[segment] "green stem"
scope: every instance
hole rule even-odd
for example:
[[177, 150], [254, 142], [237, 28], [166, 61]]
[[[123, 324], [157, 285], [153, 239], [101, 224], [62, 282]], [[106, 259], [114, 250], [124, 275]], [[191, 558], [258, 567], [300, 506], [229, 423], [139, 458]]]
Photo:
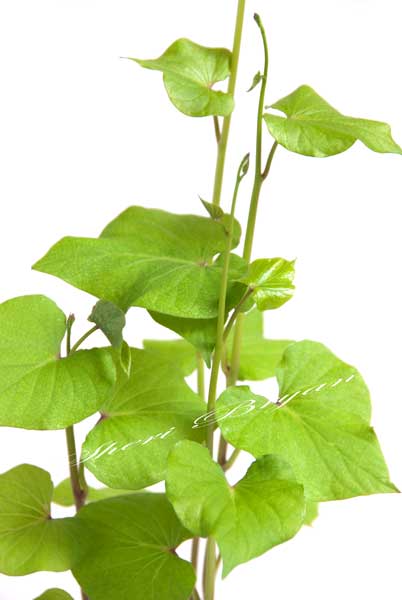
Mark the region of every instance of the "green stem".
[[253, 292], [249, 287], [235, 308], [225, 328], [223, 336], [224, 341], [226, 341], [235, 322], [244, 304]]
[[[219, 140], [215, 176], [213, 195], [213, 204], [220, 205], [227, 149], [232, 115], [224, 117], [221, 135]], [[228, 93], [234, 97], [235, 93], [239, 61], [245, 10], [246, 0], [238, 0], [238, 4], [235, 31], [233, 45], [231, 67], [231, 73], [228, 86]]]
[[216, 553], [215, 542], [213, 538], [209, 537], [207, 540], [205, 555], [205, 564], [203, 584], [204, 594], [204, 600], [214, 600], [215, 592], [216, 564]]
[[[266, 90], [268, 78], [269, 56], [267, 39], [265, 31], [259, 16], [255, 15], [255, 20], [260, 30], [262, 38], [264, 50], [264, 69], [261, 84], [257, 116], [256, 144], [255, 157], [255, 167], [254, 180], [244, 244], [243, 257], [248, 264], [251, 259], [252, 251], [258, 207], [262, 186], [269, 173], [274, 155], [278, 145], [275, 141], [272, 147], [264, 170], [262, 172], [262, 139], [263, 117]], [[229, 378], [230, 385], [235, 385], [238, 379], [242, 333], [244, 320], [244, 315], [240, 313], [237, 317], [233, 341], [231, 367]]]
[[205, 398], [205, 368], [203, 359], [200, 353], [198, 352], [196, 353], [197, 369], [197, 392], [204, 401]]
[[72, 348], [71, 347], [70, 354], [71, 354], [78, 350], [78, 349], [86, 339], [96, 331], [98, 330], [98, 326], [96, 325], [89, 330], [76, 342]]
[[76, 446], [73, 425], [65, 429], [67, 443], [69, 466], [70, 478], [74, 501], [77, 513], [81, 509], [85, 501], [85, 494], [81, 487], [79, 472], [78, 468]]
[[227, 461], [222, 466], [223, 470], [226, 471], [230, 469], [234, 464], [241, 452], [241, 450], [239, 449], [235, 449]]
[[[226, 318], [226, 300], [230, 261], [230, 254], [232, 246], [234, 223], [234, 218], [239, 188], [242, 180], [248, 171], [249, 159], [249, 154], [242, 161], [238, 170], [231, 208], [230, 221], [223, 261], [221, 284], [218, 311], [217, 328], [216, 343], [214, 352], [208, 396], [208, 413], [212, 412], [215, 408], [218, 380], [220, 367], [224, 346], [224, 330]], [[213, 456], [213, 443], [214, 425], [210, 424], [207, 431], [207, 446]]]

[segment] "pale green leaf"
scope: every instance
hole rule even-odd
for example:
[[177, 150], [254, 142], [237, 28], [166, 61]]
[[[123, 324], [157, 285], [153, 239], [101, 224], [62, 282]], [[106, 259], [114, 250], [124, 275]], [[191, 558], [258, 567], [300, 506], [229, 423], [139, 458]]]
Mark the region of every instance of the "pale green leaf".
[[[65, 479], [56, 486], [53, 493], [53, 502], [61, 506], [68, 507], [75, 505], [70, 479]], [[86, 501], [88, 503], [126, 494], [128, 493], [127, 490], [123, 490], [108, 488], [96, 488], [89, 486]]]
[[306, 512], [304, 522], [305, 525], [311, 526], [315, 520], [316, 520], [319, 515], [319, 503], [312, 501], [308, 500], [306, 503]]
[[83, 447], [85, 465], [100, 481], [113, 488], [131, 489], [135, 490], [142, 489], [160, 481], [164, 478], [169, 452], [176, 442], [183, 439], [201, 439], [205, 432], [200, 429], [193, 428], [195, 419], [206, 412], [206, 405], [197, 394], [193, 392], [185, 382], [182, 373], [174, 368], [171, 362], [163, 361], [160, 357], [149, 351], [132, 349], [132, 368], [130, 378], [124, 380], [117, 385], [114, 395], [101, 407], [103, 418], [88, 435]]
[[80, 529], [79, 523], [73, 518], [52, 519], [50, 510], [53, 488], [50, 476], [46, 471], [31, 465], [20, 465], [0, 475], [0, 572], [10, 576], [20, 576], [39, 571], [65, 571], [70, 569], [77, 548]]
[[200, 445], [192, 442], [185, 441], [178, 444], [172, 451], [170, 456], [167, 476], [167, 494], [184, 526], [197, 536], [213, 536], [218, 543], [224, 566], [223, 572], [224, 577], [236, 566], [260, 555], [273, 547], [286, 541], [294, 536], [302, 526], [305, 514], [305, 502], [303, 488], [296, 480], [289, 466], [276, 456], [266, 456], [254, 462], [243, 479], [233, 487], [229, 485], [220, 466], [213, 461], [208, 450]]
[[150, 351], [158, 356], [164, 361], [173, 363], [177, 369], [181, 371], [185, 377], [194, 372], [197, 366], [196, 353], [194, 346], [185, 340], [181, 339], [175, 340], [144, 340], [143, 345], [144, 349]]
[[213, 90], [213, 85], [228, 78], [230, 74], [231, 62], [231, 53], [223, 48], [210, 48], [201, 46], [187, 39], [179, 39], [170, 46], [160, 58], [152, 60], [131, 59], [145, 68], [161, 71], [163, 75], [165, 87], [169, 97], [176, 108], [188, 116], [201, 117], [212, 115], [227, 116], [233, 111], [234, 105], [233, 97], [229, 94]]
[[81, 538], [81, 554], [72, 572], [91, 600], [172, 600], [189, 600], [195, 581], [195, 575], [191, 565], [178, 557], [175, 551], [178, 546], [191, 536], [180, 523], [164, 495], [156, 494], [135, 494], [97, 502], [84, 507], [79, 513], [77, 518], [86, 528], [86, 532]]
[[253, 79], [252, 83], [250, 87], [247, 91], [248, 92], [250, 92], [254, 90], [260, 83], [263, 79], [263, 76], [261, 72], [259, 70], [255, 75]]
[[[213, 261], [214, 257], [225, 250], [227, 234], [223, 225], [208, 218], [190, 215], [175, 215], [161, 210], [131, 207], [109, 224], [98, 239], [86, 238], [63, 238], [33, 267], [37, 270], [54, 275], [99, 298], [115, 303], [125, 311], [131, 306], [138, 306], [166, 314], [186, 318], [211, 318], [217, 316], [222, 265], [221, 261]], [[232, 280], [239, 278], [240, 258], [233, 259], [230, 276]]]
[[275, 258], [271, 259], [257, 259], [249, 266], [249, 270], [247, 275], [241, 279], [241, 282], [247, 285], [253, 290], [252, 297], [256, 304], [258, 309], [262, 311], [278, 308], [288, 301], [293, 296], [294, 288], [293, 282], [294, 276], [294, 261], [290, 261], [280, 258]]
[[200, 197], [200, 199], [204, 207], [205, 208], [212, 219], [219, 221], [224, 215], [225, 214], [223, 210], [219, 205], [211, 203], [206, 201]]
[[36, 600], [73, 600], [72, 597], [68, 593], [61, 589], [55, 588], [53, 588], [48, 590], [35, 599]]
[[324, 346], [316, 342], [305, 341], [292, 344], [286, 349], [278, 372], [279, 390], [279, 401], [272, 403], [263, 397], [253, 394], [248, 387], [228, 388], [217, 402], [221, 431], [228, 442], [259, 457], [272, 452], [278, 453], [292, 466], [298, 479], [304, 484], [307, 496], [310, 500], [321, 501], [340, 499], [369, 494], [392, 492], [396, 489], [389, 480], [388, 471], [376, 436], [370, 425], [370, 396], [364, 381], [356, 369], [341, 361]]
[[289, 95], [275, 103], [270, 107], [284, 113], [287, 118], [270, 113], [265, 114], [264, 118], [271, 134], [279, 144], [291, 151], [308, 156], [325, 157], [337, 154], [346, 150], [359, 140], [370, 149], [377, 152], [402, 154], [402, 149], [394, 142], [389, 125], [382, 122], [344, 116], [330, 105], [309, 86], [303, 85]]
[[43, 296], [24, 296], [7, 301], [0, 305], [0, 425], [33, 429], [60, 429], [74, 424], [95, 413], [111, 392], [115, 379], [115, 366], [107, 348], [79, 351], [66, 358], [60, 359], [60, 346], [66, 330], [66, 319], [61, 310], [50, 300]]
[[[293, 342], [289, 340], [274, 340], [264, 338], [263, 327], [263, 315], [259, 310], [255, 309], [244, 316], [240, 349], [239, 380], [263, 380], [274, 376], [277, 367], [287, 346]], [[229, 367], [231, 366], [233, 335], [233, 329], [227, 339], [226, 361]]]
[[126, 323], [125, 314], [118, 306], [111, 302], [103, 300], [99, 300], [94, 307], [91, 314], [88, 319], [91, 322], [95, 323], [98, 327], [105, 335], [113, 347], [119, 348], [123, 342], [123, 333], [122, 333]]

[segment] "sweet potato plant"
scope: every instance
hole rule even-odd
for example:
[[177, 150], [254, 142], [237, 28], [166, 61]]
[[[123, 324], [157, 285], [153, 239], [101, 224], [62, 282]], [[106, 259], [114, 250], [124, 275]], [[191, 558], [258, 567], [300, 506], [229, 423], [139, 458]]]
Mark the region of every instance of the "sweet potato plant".
[[[0, 304], [0, 425], [33, 430], [65, 430], [70, 477], [54, 488], [50, 475], [38, 466], [22, 464], [0, 475], [0, 572], [16, 577], [39, 571], [72, 571], [85, 597], [91, 600], [214, 600], [217, 572], [227, 577], [234, 568], [293, 538], [303, 526], [316, 519], [319, 503], [371, 494], [395, 492], [375, 433], [370, 423], [370, 395], [361, 375], [319, 342], [265, 339], [262, 313], [278, 309], [293, 296], [295, 262], [283, 257], [253, 258], [253, 241], [258, 221], [258, 204], [278, 151], [325, 159], [345, 151], [358, 141], [374, 152], [402, 154], [386, 123], [343, 115], [306, 84], [267, 107], [268, 43], [261, 18], [254, 16], [262, 47], [261, 69], [250, 83], [257, 104], [255, 147], [245, 156], [239, 151], [239, 168], [233, 176], [233, 197], [221, 197], [245, 15], [245, 0], [238, 0], [233, 50], [206, 47], [184, 38], [175, 41], [159, 58], [148, 60], [130, 59], [142, 67], [162, 73], [165, 90], [171, 102], [182, 114], [214, 124], [218, 152], [212, 196], [199, 204], [202, 215], [176, 214], [155, 208], [130, 207], [108, 224], [98, 238], [65, 237], [56, 243], [32, 268], [59, 278], [96, 298], [87, 333], [76, 339], [73, 315], [67, 317], [50, 298], [38, 295], [18, 297]], [[144, 341], [143, 348], [131, 348], [124, 339], [125, 316], [130, 307], [142, 307], [157, 323], [177, 334], [171, 341]], [[232, 487], [225, 476], [243, 450], [253, 457], [246, 475]], [[76, 449], [74, 425], [97, 412], [99, 419], [80, 449]], [[237, 199], [247, 202], [241, 182], [247, 177], [254, 178], [247, 223], [236, 220]], [[277, 377], [278, 394], [268, 398], [254, 393], [252, 382]], [[75, 517], [52, 518], [51, 503], [76, 507]], [[106, 340], [103, 348], [82, 349], [81, 344], [99, 329]], [[71, 598], [66, 592], [52, 588], [39, 597], [46, 600]], [[105, 486], [94, 489], [86, 483], [89, 471]], [[178, 549], [186, 540], [193, 540], [187, 561]], [[165, 494], [149, 491], [150, 486], [165, 481]], [[197, 390], [190, 387], [185, 378], [196, 372]], [[271, 137], [271, 151], [265, 157], [262, 142]], [[228, 80], [227, 92], [216, 88], [216, 84]], [[129, 76], [141, 77], [139, 69]]]

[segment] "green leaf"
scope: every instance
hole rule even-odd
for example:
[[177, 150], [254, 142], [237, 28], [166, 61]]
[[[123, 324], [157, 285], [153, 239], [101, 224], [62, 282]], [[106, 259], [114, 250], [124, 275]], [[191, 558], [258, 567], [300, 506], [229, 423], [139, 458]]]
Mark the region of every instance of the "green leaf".
[[123, 342], [123, 335], [122, 333], [126, 323], [125, 313], [117, 306], [111, 302], [103, 300], [99, 300], [94, 307], [91, 314], [88, 319], [91, 322], [95, 323], [98, 327], [105, 335], [113, 347], [119, 348]]
[[223, 218], [225, 214], [223, 210], [219, 205], [208, 202], [204, 200], [200, 197], [200, 199], [204, 207], [205, 208], [212, 219], [218, 221]]
[[306, 512], [304, 522], [305, 525], [311, 526], [316, 519], [319, 515], [319, 503], [312, 501], [308, 500], [306, 504]]
[[254, 90], [259, 84], [263, 79], [263, 76], [261, 72], [259, 70], [255, 75], [252, 82], [251, 87], [246, 91], [249, 92], [250, 92]]
[[[69, 507], [74, 505], [74, 499], [72, 491], [70, 479], [65, 479], [55, 487], [52, 501], [60, 506]], [[94, 488], [89, 485], [87, 499], [86, 497], [87, 502], [94, 502], [113, 497], [123, 495], [128, 493], [127, 490], [123, 490], [108, 488]]]
[[271, 134], [279, 144], [291, 151], [308, 156], [319, 157], [325, 157], [335, 155], [349, 149], [358, 139], [374, 152], [402, 154], [402, 150], [394, 141], [388, 124], [381, 122], [344, 116], [330, 105], [309, 86], [303, 85], [289, 95], [275, 103], [270, 107], [284, 113], [288, 118], [269, 113], [265, 114], [264, 118]]
[[209, 368], [211, 364], [211, 356], [215, 347], [217, 326], [217, 319], [185, 319], [156, 312], [150, 310], [150, 315], [154, 321], [178, 334], [186, 340], [198, 350]]
[[165, 362], [171, 362], [175, 365], [176, 369], [180, 370], [184, 376], [187, 376], [194, 372], [197, 366], [195, 347], [185, 340], [179, 339], [175, 340], [143, 340], [143, 348], [157, 355]]
[[0, 425], [33, 429], [60, 429], [74, 424], [95, 413], [111, 392], [115, 379], [115, 368], [108, 349], [96, 349], [76, 352], [67, 358], [60, 359], [60, 346], [66, 330], [66, 319], [61, 310], [50, 300], [43, 296], [24, 296], [7, 301], [0, 305]]
[[79, 512], [77, 519], [86, 526], [86, 535], [82, 536], [81, 556], [73, 569], [74, 575], [91, 600], [160, 600], [188, 600], [195, 583], [195, 575], [191, 565], [177, 556], [175, 549], [183, 542], [191, 536], [182, 526], [164, 495], [156, 494], [135, 494], [102, 501], [86, 506]]
[[256, 304], [258, 309], [262, 311], [278, 308], [292, 298], [294, 289], [293, 281], [294, 277], [294, 265], [295, 261], [290, 261], [280, 258], [274, 258], [272, 259], [258, 259], [251, 263], [247, 276], [242, 278], [241, 282], [247, 285], [253, 290], [252, 297]]
[[230, 74], [231, 64], [231, 54], [228, 50], [221, 48], [209, 48], [201, 46], [187, 39], [179, 39], [170, 46], [160, 58], [152, 60], [142, 60], [130, 58], [145, 68], [155, 70], [162, 71], [166, 90], [171, 101], [177, 109], [188, 116], [201, 117], [212, 115], [221, 116], [228, 116], [233, 111], [234, 103], [232, 95], [211, 89], [213, 85], [228, 78]]
[[169, 459], [167, 478], [167, 494], [184, 526], [198, 536], [213, 536], [218, 543], [224, 566], [223, 573], [225, 577], [233, 568], [262, 554], [273, 547], [286, 541], [294, 536], [302, 526], [305, 513], [305, 503], [302, 485], [297, 483], [289, 466], [276, 456], [266, 456], [254, 462], [243, 479], [233, 487], [229, 485], [220, 466], [213, 461], [207, 449], [196, 443], [185, 441], [180, 443], [173, 449]]
[[201, 440], [206, 431], [192, 427], [196, 418], [205, 413], [206, 405], [189, 387], [185, 382], [182, 373], [174, 368], [170, 361], [163, 361], [160, 357], [149, 351], [132, 349], [132, 369], [130, 377], [118, 383], [114, 395], [102, 407], [103, 418], [88, 435], [83, 447], [83, 458], [88, 469], [102, 482], [111, 487], [136, 490], [145, 488], [164, 479], [169, 451], [176, 442], [185, 438]]
[[236, 447], [245, 449], [257, 457], [275, 451], [293, 466], [297, 479], [304, 484], [307, 498], [316, 501], [334, 500], [364, 495], [397, 491], [389, 479], [388, 471], [376, 436], [370, 425], [370, 396], [364, 381], [356, 369], [340, 360], [322, 344], [305, 341], [292, 344], [286, 349], [278, 371], [279, 399], [278, 403], [271, 403], [264, 397], [253, 394], [248, 387], [229, 388], [221, 396], [217, 404], [219, 421], [225, 439]]
[[40, 468], [30, 465], [20, 465], [0, 475], [0, 572], [10, 576], [26, 575], [38, 571], [65, 571], [70, 569], [77, 547], [80, 530], [79, 524], [73, 518], [51, 519], [50, 509], [53, 487], [49, 474]]
[[61, 589], [56, 588], [52, 588], [43, 593], [43, 594], [35, 599], [36, 600], [73, 600], [73, 599], [68, 593]]
[[[239, 380], [263, 380], [275, 376], [276, 369], [286, 348], [293, 342], [289, 340], [273, 340], [264, 338], [263, 329], [263, 315], [259, 310], [255, 309], [246, 314], [244, 318], [240, 351]], [[233, 337], [233, 329], [228, 338], [226, 359], [229, 368], [231, 364]]]
[[[223, 225], [208, 218], [190, 215], [177, 215], [154, 209], [131, 207], [109, 224], [98, 239], [82, 238], [63, 238], [34, 266], [36, 270], [54, 275], [93, 295], [116, 304], [125, 311], [132, 305], [174, 316], [188, 318], [212, 318], [217, 316], [222, 265], [220, 261], [213, 262], [214, 257], [225, 250], [227, 234]], [[232, 260], [231, 279], [238, 279], [240, 259]], [[233, 244], [239, 243], [237, 237]]]

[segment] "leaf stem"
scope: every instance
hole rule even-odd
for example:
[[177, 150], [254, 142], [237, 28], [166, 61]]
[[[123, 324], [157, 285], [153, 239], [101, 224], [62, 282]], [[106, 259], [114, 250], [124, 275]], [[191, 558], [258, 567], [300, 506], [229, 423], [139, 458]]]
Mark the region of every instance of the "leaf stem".
[[221, 133], [219, 121], [218, 117], [215, 115], [214, 114], [213, 120], [214, 124], [214, 128], [216, 140], [219, 145], [221, 138]]
[[241, 311], [244, 304], [253, 292], [253, 288], [248, 288], [243, 296], [235, 308], [225, 328], [223, 336], [224, 341], [226, 341], [235, 322], [237, 317]]
[[78, 350], [78, 349], [86, 339], [96, 331], [98, 330], [98, 326], [96, 325], [89, 330], [76, 342], [72, 348], [71, 347], [70, 354], [71, 354]]
[[204, 600], [214, 600], [215, 592], [216, 564], [216, 554], [215, 541], [211, 536], [207, 540], [205, 555], [205, 565], [203, 582], [204, 596]]
[[73, 425], [65, 429], [68, 453], [69, 467], [71, 485], [74, 498], [75, 507], [77, 512], [81, 509], [85, 501], [85, 493], [81, 486], [79, 473], [77, 464], [77, 456], [75, 438]]
[[226, 463], [222, 465], [222, 467], [225, 472], [231, 468], [234, 464], [241, 452], [241, 449], [235, 449], [229, 458], [226, 462]]
[[203, 359], [200, 353], [198, 352], [196, 353], [197, 369], [197, 392], [204, 401], [205, 398], [205, 368]]
[[[264, 69], [262, 77], [259, 99], [257, 117], [255, 160], [255, 169], [254, 180], [244, 244], [243, 257], [248, 264], [251, 259], [253, 243], [258, 207], [262, 186], [270, 171], [271, 166], [278, 144], [274, 142], [269, 155], [264, 171], [262, 171], [262, 133], [264, 104], [268, 78], [269, 58], [268, 44], [265, 31], [260, 17], [256, 14], [254, 18], [260, 30], [262, 38], [264, 51]], [[231, 371], [229, 375], [230, 385], [235, 385], [238, 379], [242, 333], [244, 320], [244, 315], [240, 314], [237, 316], [232, 349]]]
[[[221, 135], [219, 140], [215, 176], [213, 195], [213, 204], [220, 205], [225, 164], [232, 114], [224, 117]], [[246, 0], [238, 0], [238, 4], [235, 31], [233, 45], [231, 67], [231, 73], [228, 85], [228, 94], [234, 96], [236, 87], [237, 76], [239, 61], [245, 10]]]

